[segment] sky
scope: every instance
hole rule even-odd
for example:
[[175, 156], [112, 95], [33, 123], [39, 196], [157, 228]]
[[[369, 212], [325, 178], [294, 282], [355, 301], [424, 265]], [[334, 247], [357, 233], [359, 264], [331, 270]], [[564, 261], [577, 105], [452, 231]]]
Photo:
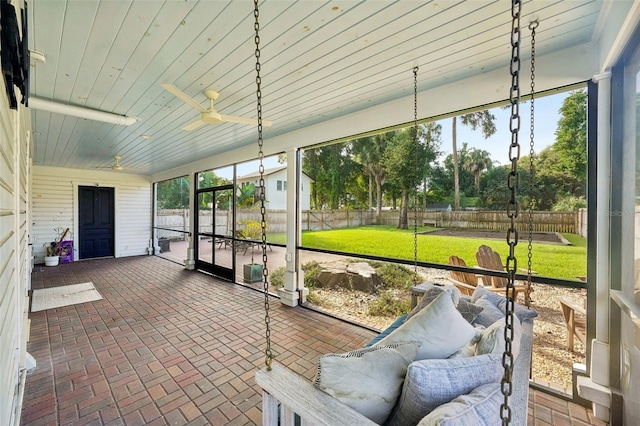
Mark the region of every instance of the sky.
[[[496, 165], [502, 165], [509, 164], [509, 146], [511, 142], [509, 123], [510, 109], [494, 108], [489, 111], [496, 117], [496, 134], [485, 140], [480, 130], [473, 131], [470, 127], [462, 125], [457, 119], [457, 147], [459, 151], [465, 142], [471, 147], [489, 152]], [[534, 99], [535, 118], [534, 149], [536, 153], [555, 142], [555, 133], [559, 117], [559, 110], [564, 100], [571, 92], [561, 93]], [[528, 155], [530, 139], [530, 102], [522, 102], [520, 106], [521, 122], [521, 129], [519, 135], [519, 141], [521, 145], [521, 156]], [[442, 135], [440, 149], [444, 153], [439, 160], [441, 161], [451, 153], [451, 136], [452, 118], [442, 120], [437, 122], [442, 125]]]
[[[457, 143], [458, 151], [466, 141], [469, 147], [488, 151], [496, 166], [509, 164], [509, 146], [511, 142], [509, 127], [510, 108], [504, 109], [499, 107], [489, 110], [496, 118], [496, 134], [485, 140], [479, 129], [474, 131], [458, 122], [457, 127]], [[555, 133], [559, 117], [559, 110], [564, 100], [571, 92], [563, 92], [549, 96], [536, 98], [534, 102], [535, 112], [535, 123], [534, 148], [536, 153], [555, 142]], [[521, 156], [529, 155], [530, 129], [530, 102], [522, 102], [520, 106], [521, 122], [521, 129], [519, 135], [519, 141], [521, 145]], [[438, 160], [442, 162], [451, 152], [451, 131], [452, 119], [448, 118], [437, 122], [443, 126], [440, 149], [443, 153]], [[256, 171], [259, 163], [255, 160], [238, 166], [238, 175], [241, 176]], [[265, 158], [264, 165], [266, 169], [280, 166], [275, 156]], [[219, 176], [231, 178], [231, 168], [227, 167], [228, 174], [220, 171], [215, 171]]]

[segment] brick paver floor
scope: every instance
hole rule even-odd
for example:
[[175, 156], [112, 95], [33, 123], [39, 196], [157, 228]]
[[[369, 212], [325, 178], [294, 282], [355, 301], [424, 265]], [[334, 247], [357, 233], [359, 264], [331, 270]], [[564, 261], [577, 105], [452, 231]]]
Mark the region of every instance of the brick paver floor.
[[[36, 267], [32, 275], [32, 289], [75, 284], [92, 281], [102, 296], [102, 300], [29, 314], [31, 327], [28, 351], [37, 360], [37, 367], [28, 373], [21, 421], [22, 425], [171, 425], [193, 424], [232, 425], [261, 424], [261, 396], [253, 376], [263, 363], [264, 337], [264, 294], [249, 288], [217, 280], [206, 274], [185, 270], [174, 263], [155, 257], [143, 257], [84, 261], [52, 267]], [[362, 346], [376, 334], [372, 331], [305, 308], [287, 308], [271, 297], [272, 347], [278, 361], [311, 380], [314, 375], [318, 358], [324, 353], [348, 351]], [[530, 425], [563, 424], [601, 424], [585, 408], [534, 390], [529, 411]]]

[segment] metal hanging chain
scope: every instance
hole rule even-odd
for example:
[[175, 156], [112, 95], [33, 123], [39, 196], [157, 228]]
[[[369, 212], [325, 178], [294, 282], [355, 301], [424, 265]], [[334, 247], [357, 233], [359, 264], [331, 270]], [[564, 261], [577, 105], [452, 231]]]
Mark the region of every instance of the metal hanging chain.
[[260, 195], [261, 229], [261, 247], [262, 251], [263, 275], [264, 308], [265, 312], [265, 336], [266, 340], [265, 357], [265, 361], [266, 369], [270, 372], [272, 360], [274, 357], [271, 349], [270, 324], [269, 288], [268, 277], [266, 235], [266, 220], [265, 193], [263, 140], [262, 107], [261, 80], [260, 73], [261, 69], [260, 60], [259, 13], [258, 0], [254, 0], [254, 13], [255, 21], [254, 25], [255, 33], [255, 53], [256, 63], [255, 67], [256, 73], [257, 118], [258, 124], [259, 169], [260, 177], [259, 181]]
[[504, 369], [504, 375], [501, 381], [501, 391], [504, 397], [500, 414], [503, 425], [508, 425], [512, 418], [512, 412], [508, 402], [509, 397], [512, 393], [512, 378], [514, 358], [512, 353], [515, 291], [515, 277], [517, 269], [517, 261], [515, 253], [515, 249], [518, 242], [518, 232], [516, 226], [516, 221], [519, 211], [519, 207], [517, 199], [517, 191], [519, 183], [519, 177], [517, 167], [517, 163], [520, 156], [520, 148], [518, 137], [520, 126], [520, 114], [519, 110], [520, 98], [520, 84], [519, 80], [521, 63], [520, 53], [521, 35], [520, 27], [521, 5], [521, 0], [512, 0], [511, 6], [512, 25], [510, 35], [512, 51], [510, 66], [511, 81], [510, 96], [511, 113], [510, 120], [511, 141], [509, 149], [509, 156], [511, 163], [511, 170], [508, 177], [508, 187], [510, 191], [510, 197], [507, 207], [507, 214], [510, 220], [510, 225], [506, 236], [509, 247], [509, 254], [506, 261], [507, 279], [507, 284], [505, 292], [506, 304], [505, 329], [504, 333], [505, 341], [505, 349], [502, 362]]
[[533, 215], [533, 210], [534, 166], [534, 161], [535, 153], [534, 149], [535, 119], [535, 41], [536, 28], [540, 25], [536, 19], [528, 24], [531, 31], [531, 81], [530, 85], [531, 89], [530, 98], [530, 150], [529, 155], [530, 159], [529, 166], [529, 196], [528, 239], [528, 252], [527, 275], [527, 290], [525, 294], [525, 305], [530, 308], [530, 295], [532, 283], [532, 273]]
[[[413, 68], [414, 80], [414, 145], [413, 143], [414, 151], [414, 170], [416, 173], [416, 181], [417, 181], [418, 159], [417, 161], [418, 153], [418, 134], [417, 111], [417, 74], [419, 69], [417, 66]], [[414, 279], [413, 277], [414, 285], [418, 285], [418, 249], [417, 234], [418, 222], [417, 218], [418, 212], [418, 203], [417, 188], [416, 188], [414, 200]]]

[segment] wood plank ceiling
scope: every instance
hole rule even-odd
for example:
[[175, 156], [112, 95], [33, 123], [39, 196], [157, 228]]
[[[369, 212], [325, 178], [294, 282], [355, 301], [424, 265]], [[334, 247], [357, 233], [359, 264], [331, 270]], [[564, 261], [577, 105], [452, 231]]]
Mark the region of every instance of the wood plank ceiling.
[[[203, 91], [210, 87], [221, 93], [215, 107], [222, 114], [256, 117], [253, 3], [245, 1], [158, 1], [41, 0], [29, 3], [30, 48], [46, 55], [46, 63], [32, 61], [31, 96], [139, 118], [139, 122], [127, 127], [33, 109], [34, 163], [48, 166], [93, 169], [113, 164], [113, 155], [121, 155], [125, 172], [151, 174], [256, 142], [256, 126], [230, 123], [203, 126], [190, 132], [181, 129], [199, 118], [200, 113], [159, 86], [163, 83], [173, 84], [204, 106], [209, 106]], [[420, 91], [507, 66], [509, 62], [510, 1], [459, 1], [264, 1], [260, 10], [264, 116], [275, 124], [264, 131], [266, 140], [412, 93], [411, 68], [419, 64]], [[534, 17], [540, 19], [538, 54], [543, 55], [589, 42], [593, 38], [603, 6], [602, 1], [525, 0], [523, 27]], [[524, 31], [523, 53], [529, 50], [528, 31]]]

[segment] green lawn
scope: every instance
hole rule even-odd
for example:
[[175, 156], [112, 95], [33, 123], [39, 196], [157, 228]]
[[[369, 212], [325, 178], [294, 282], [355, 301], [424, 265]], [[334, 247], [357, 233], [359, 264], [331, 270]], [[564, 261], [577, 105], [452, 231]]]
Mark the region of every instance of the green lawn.
[[[413, 260], [414, 245], [413, 230], [399, 230], [392, 226], [366, 226], [325, 231], [308, 231], [302, 233], [302, 246], [349, 253], [365, 254], [392, 258]], [[575, 280], [577, 276], [586, 275], [586, 239], [572, 234], [563, 234], [565, 238], [571, 242], [571, 246], [535, 243], [532, 247], [532, 269], [542, 276]], [[483, 244], [491, 247], [499, 253], [504, 261], [510, 250], [505, 240], [494, 240], [427, 235], [418, 235], [418, 260], [429, 262], [447, 264], [449, 256], [454, 254], [462, 258], [470, 267], [477, 264], [475, 254], [479, 246]], [[515, 251], [519, 268], [527, 268], [527, 244], [526, 235], [524, 231]], [[419, 227], [420, 232], [434, 229], [426, 227]]]

